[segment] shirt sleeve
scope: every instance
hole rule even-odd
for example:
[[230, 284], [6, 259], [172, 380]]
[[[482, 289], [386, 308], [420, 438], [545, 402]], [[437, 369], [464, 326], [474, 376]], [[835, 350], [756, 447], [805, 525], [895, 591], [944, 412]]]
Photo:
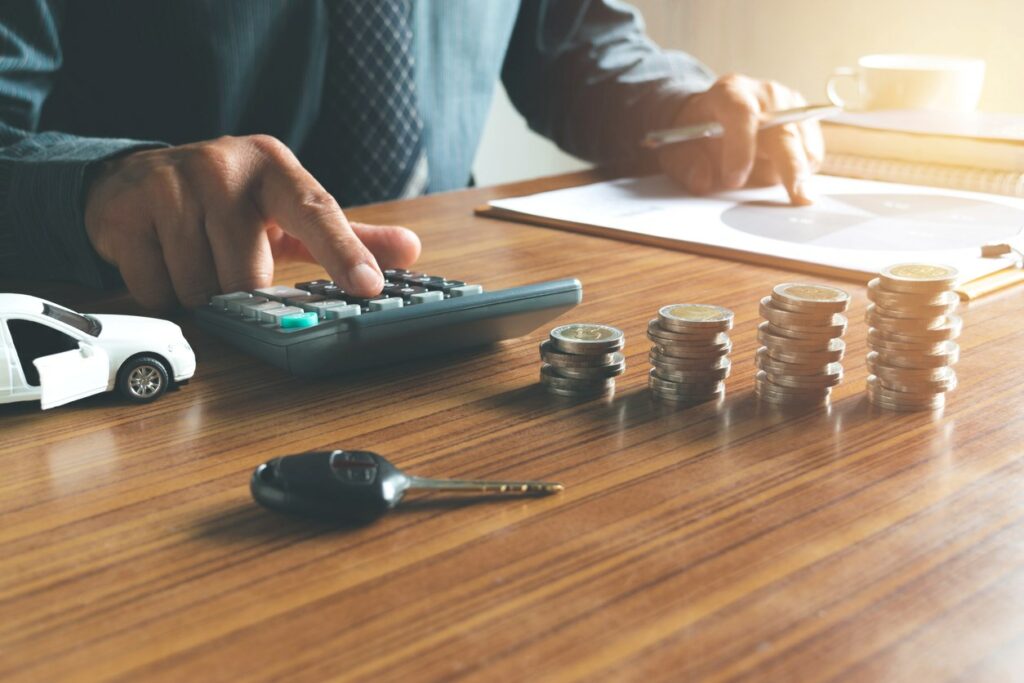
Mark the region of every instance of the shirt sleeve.
[[709, 89], [714, 78], [709, 68], [685, 53], [663, 51], [646, 36], [640, 14], [627, 4], [613, 0], [523, 0], [502, 70], [502, 79], [511, 100], [533, 129], [549, 138], [567, 152], [597, 163], [634, 162], [640, 154], [639, 142], [648, 131], [669, 126], [687, 96]]
[[39, 132], [40, 114], [62, 60], [59, 37], [60, 3], [46, 0], [24, 0], [15, 11], [6, 12], [0, 23], [0, 274], [6, 276], [72, 280], [96, 286], [115, 284], [118, 280], [113, 270], [96, 254], [85, 232], [84, 205], [87, 175], [93, 165], [113, 156], [140, 149], [164, 146], [161, 142], [83, 137], [54, 131]]

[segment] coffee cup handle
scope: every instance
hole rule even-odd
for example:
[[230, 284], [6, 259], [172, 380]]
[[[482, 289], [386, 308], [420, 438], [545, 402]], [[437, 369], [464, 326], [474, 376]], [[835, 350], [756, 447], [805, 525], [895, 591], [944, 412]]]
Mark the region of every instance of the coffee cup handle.
[[826, 89], [829, 101], [834, 105], [845, 109], [849, 108], [853, 108], [849, 102], [841, 97], [837, 91], [837, 83], [844, 78], [850, 78], [857, 80], [859, 76], [856, 69], [849, 67], [840, 67], [835, 69], [832, 75], [828, 80]]

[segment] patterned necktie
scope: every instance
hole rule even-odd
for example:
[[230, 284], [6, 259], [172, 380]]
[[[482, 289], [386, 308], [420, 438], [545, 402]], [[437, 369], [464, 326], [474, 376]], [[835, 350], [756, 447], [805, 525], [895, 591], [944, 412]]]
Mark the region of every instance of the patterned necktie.
[[428, 169], [422, 138], [423, 128], [419, 113], [414, 74], [413, 37], [410, 21], [412, 0], [328, 0], [329, 30], [325, 84], [317, 143], [328, 147], [312, 153], [323, 160], [317, 176], [343, 207], [419, 195], [426, 189]]

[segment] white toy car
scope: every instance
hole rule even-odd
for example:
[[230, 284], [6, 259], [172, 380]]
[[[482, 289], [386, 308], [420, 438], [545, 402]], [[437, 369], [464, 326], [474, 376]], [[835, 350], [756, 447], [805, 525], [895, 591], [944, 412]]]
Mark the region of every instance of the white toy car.
[[114, 315], [83, 315], [39, 298], [22, 294], [0, 293], [0, 403], [40, 400], [43, 410], [116, 388], [131, 401], [144, 404], [159, 398], [170, 386], [186, 382], [194, 374], [196, 363], [194, 354], [179, 326], [167, 321], [145, 317]]

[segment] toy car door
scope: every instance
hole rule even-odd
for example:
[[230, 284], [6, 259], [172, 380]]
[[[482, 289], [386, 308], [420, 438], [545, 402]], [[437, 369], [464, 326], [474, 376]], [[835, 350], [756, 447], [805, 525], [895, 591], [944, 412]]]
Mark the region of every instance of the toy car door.
[[33, 362], [39, 373], [41, 390], [41, 409], [53, 408], [92, 395], [104, 392], [107, 388], [109, 375], [109, 358], [107, 353], [102, 349], [87, 343], [81, 343], [80, 348], [37, 358]]
[[10, 348], [5, 334], [5, 323], [0, 319], [0, 404], [9, 400], [13, 390], [14, 377], [13, 374], [13, 367], [17, 362], [12, 348]]

